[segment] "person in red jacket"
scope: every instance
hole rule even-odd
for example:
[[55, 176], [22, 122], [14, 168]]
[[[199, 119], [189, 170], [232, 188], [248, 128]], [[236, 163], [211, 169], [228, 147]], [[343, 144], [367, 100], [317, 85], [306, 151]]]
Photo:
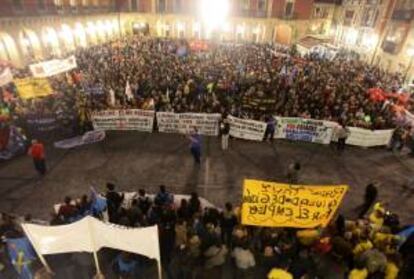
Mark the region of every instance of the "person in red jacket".
[[32, 157], [36, 171], [41, 175], [45, 175], [46, 171], [45, 153], [44, 146], [44, 145], [36, 140], [32, 140], [32, 144], [30, 148], [29, 147], [28, 155]]

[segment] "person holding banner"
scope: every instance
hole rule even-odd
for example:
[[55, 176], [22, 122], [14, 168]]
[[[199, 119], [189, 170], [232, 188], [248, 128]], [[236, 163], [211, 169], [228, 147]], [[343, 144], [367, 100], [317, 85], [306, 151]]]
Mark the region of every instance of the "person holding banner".
[[29, 148], [28, 155], [32, 157], [33, 158], [34, 166], [37, 172], [42, 176], [46, 174], [46, 169], [45, 154], [44, 145], [36, 140], [37, 139], [33, 139], [31, 147]]
[[346, 141], [350, 133], [349, 129], [343, 124], [341, 124], [337, 129], [337, 135], [338, 139], [337, 150], [341, 155], [345, 149]]
[[198, 129], [195, 127], [193, 127], [193, 131], [191, 133], [189, 137], [190, 143], [190, 151], [194, 159], [195, 164], [200, 165], [201, 163], [201, 151], [202, 147], [201, 142], [201, 137], [199, 133], [198, 134]]
[[276, 121], [273, 116], [272, 117], [271, 115], [266, 118], [266, 128], [264, 137], [264, 141], [267, 141], [269, 138], [269, 142], [271, 142], [273, 140], [275, 131], [276, 123], [277, 125]]

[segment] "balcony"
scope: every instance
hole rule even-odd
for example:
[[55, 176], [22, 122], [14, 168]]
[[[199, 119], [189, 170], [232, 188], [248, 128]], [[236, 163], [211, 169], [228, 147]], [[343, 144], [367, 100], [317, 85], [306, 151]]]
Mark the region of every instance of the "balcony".
[[395, 10], [392, 15], [392, 19], [395, 20], [405, 21], [409, 21], [413, 19], [414, 19], [414, 9], [410, 9], [406, 10]]

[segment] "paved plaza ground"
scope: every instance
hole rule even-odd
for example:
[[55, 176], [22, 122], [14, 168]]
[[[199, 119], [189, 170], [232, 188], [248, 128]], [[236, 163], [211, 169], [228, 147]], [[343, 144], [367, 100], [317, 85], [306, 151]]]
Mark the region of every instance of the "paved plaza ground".
[[414, 159], [404, 155], [396, 155], [382, 148], [364, 149], [350, 146], [341, 157], [336, 152], [334, 146], [329, 146], [280, 140], [270, 143], [230, 140], [230, 150], [223, 152], [220, 148], [219, 139], [214, 137], [203, 137], [203, 159], [201, 167], [195, 167], [189, 152], [187, 139], [183, 135], [133, 132], [110, 132], [103, 142], [68, 150], [54, 149], [51, 143], [47, 143], [47, 150], [49, 173], [42, 179], [35, 172], [30, 158], [22, 156], [9, 161], [0, 163], [0, 211], [18, 214], [30, 213], [36, 218], [48, 219], [53, 205], [63, 200], [66, 195], [77, 197], [88, 192], [91, 185], [104, 192], [106, 182], [114, 182], [120, 191], [135, 191], [143, 187], [149, 192], [156, 192], [160, 184], [165, 184], [171, 192], [188, 194], [195, 191], [221, 208], [226, 201], [240, 202], [243, 179], [248, 178], [284, 182], [287, 165], [294, 161], [300, 161], [302, 165], [300, 180], [302, 184], [348, 184], [350, 189], [340, 210], [348, 217], [355, 217], [353, 209], [362, 202], [363, 193], [366, 184], [373, 181], [380, 181], [380, 199], [389, 203], [389, 209], [399, 214], [404, 223], [414, 223], [414, 206], [412, 193], [401, 186], [414, 178]]

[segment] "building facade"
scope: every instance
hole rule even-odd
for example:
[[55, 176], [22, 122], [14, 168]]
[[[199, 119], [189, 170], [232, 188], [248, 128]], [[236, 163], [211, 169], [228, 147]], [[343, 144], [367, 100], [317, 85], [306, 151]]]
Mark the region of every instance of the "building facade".
[[114, 37], [138, 31], [145, 27], [151, 35], [167, 37], [264, 42], [275, 42], [288, 45], [293, 43], [309, 32], [327, 35], [334, 8], [331, 1], [297, 0], [229, 0], [228, 20], [214, 28], [209, 28], [209, 22], [202, 18], [200, 6], [204, 0], [1, 0], [5, 4], [0, 5], [0, 59], [11, 61], [20, 67], [36, 59], [45, 59], [52, 54], [61, 55], [77, 47], [84, 47], [109, 40]]

